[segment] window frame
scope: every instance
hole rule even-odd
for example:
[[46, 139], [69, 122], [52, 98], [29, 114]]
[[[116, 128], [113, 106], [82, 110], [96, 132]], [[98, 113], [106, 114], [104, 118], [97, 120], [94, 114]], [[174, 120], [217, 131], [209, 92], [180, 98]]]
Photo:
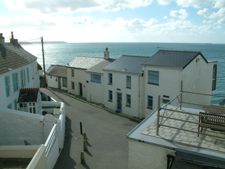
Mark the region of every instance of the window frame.
[[66, 77], [62, 77], [62, 87], [67, 87], [67, 78]]
[[111, 90], [109, 90], [108, 93], [108, 101], [112, 102], [113, 100], [113, 94]]
[[126, 76], [126, 88], [131, 89], [131, 76]]
[[28, 84], [30, 80], [29, 77], [29, 68], [27, 68], [27, 82]]
[[74, 77], [74, 69], [71, 69], [71, 76]]
[[112, 73], [108, 73], [108, 84], [111, 85], [113, 84], [113, 74]]
[[75, 90], [75, 83], [73, 82], [71, 82], [71, 89], [74, 90]]
[[5, 85], [6, 97], [9, 97], [10, 95], [10, 77], [9, 76], [5, 76]]
[[[147, 108], [152, 109], [153, 109], [153, 96], [149, 96], [148, 94], [147, 99]], [[150, 103], [151, 103], [151, 104], [150, 105]]]
[[99, 74], [91, 74], [91, 82], [97, 83], [101, 83], [101, 75]]
[[159, 84], [159, 71], [148, 70], [148, 84], [160, 85]]
[[131, 107], [131, 95], [130, 94], [126, 94], [126, 105], [127, 107]]

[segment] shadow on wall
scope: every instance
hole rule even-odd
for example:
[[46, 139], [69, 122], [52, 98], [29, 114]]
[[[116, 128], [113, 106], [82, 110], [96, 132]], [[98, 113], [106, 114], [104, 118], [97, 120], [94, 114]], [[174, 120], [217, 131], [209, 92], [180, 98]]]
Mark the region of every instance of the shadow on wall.
[[58, 159], [56, 164], [55, 165], [54, 169], [73, 168], [75, 168], [76, 164], [76, 162], [72, 159], [70, 155], [71, 153], [70, 154], [71, 146], [71, 142], [73, 138], [72, 133], [73, 132], [71, 128], [71, 120], [67, 117], [66, 116], [66, 121], [65, 138], [64, 147]]

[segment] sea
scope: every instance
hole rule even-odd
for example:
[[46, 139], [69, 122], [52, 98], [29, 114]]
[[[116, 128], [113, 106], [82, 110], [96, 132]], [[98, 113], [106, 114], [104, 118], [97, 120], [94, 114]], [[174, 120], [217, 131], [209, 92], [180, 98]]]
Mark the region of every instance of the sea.
[[[225, 44], [203, 43], [158, 43], [132, 42], [128, 43], [124, 42], [116, 43], [118, 42], [108, 43], [109, 42], [103, 43], [58, 43], [44, 43], [43, 47], [44, 51], [46, 70], [52, 65], [66, 65], [72, 61], [76, 56], [85, 56], [104, 57], [104, 52], [107, 47], [110, 53], [110, 58], [116, 59], [124, 55], [147, 56], [151, 56], [161, 49], [164, 50], [173, 50], [196, 51], [200, 51], [203, 55], [209, 62], [214, 61], [218, 61], [217, 74], [217, 83], [216, 90], [211, 93], [214, 95], [220, 95], [225, 96]], [[40, 65], [43, 66], [42, 47], [41, 43], [29, 43], [27, 44], [22, 44], [22, 47], [38, 58], [37, 60]], [[212, 104], [218, 104], [225, 98], [219, 97], [212, 97]], [[208, 76], [212, 76], [211, 74]]]

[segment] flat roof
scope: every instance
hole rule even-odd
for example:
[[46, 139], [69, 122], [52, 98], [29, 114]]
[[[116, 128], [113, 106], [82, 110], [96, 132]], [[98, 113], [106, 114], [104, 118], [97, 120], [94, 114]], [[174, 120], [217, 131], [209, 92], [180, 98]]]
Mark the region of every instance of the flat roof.
[[[198, 138], [197, 133], [193, 133], [172, 128], [165, 127], [160, 125], [159, 131], [159, 135], [156, 135], [157, 110], [156, 110], [150, 115], [135, 128], [127, 135], [127, 138], [144, 143], [169, 149], [172, 149], [180, 152], [197, 155], [201, 157], [205, 157], [208, 159], [215, 159], [221, 161], [225, 161], [225, 140], [200, 134]], [[197, 132], [198, 130], [198, 125], [196, 124], [170, 119], [165, 121], [164, 125], [168, 125], [174, 127], [191, 130]], [[166, 116], [171, 115], [170, 118], [177, 118], [195, 122], [199, 122], [197, 116], [193, 116], [189, 114], [185, 114], [177, 112], [168, 111], [163, 115]], [[225, 138], [225, 132], [214, 131], [214, 130], [204, 128], [203, 133], [207, 133], [211, 134], [213, 131], [213, 135], [218, 135]], [[196, 113], [197, 115], [200, 111], [204, 111], [200, 109], [188, 108], [184, 108], [183, 106], [182, 110], [186, 112]], [[175, 106], [168, 105], [166, 109], [175, 109]], [[165, 112], [161, 109], [160, 113], [161, 115]]]

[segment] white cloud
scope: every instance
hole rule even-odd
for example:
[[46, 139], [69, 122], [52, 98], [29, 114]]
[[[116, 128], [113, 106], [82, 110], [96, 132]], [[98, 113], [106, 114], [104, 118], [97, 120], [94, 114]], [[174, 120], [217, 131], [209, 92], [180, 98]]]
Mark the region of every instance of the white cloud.
[[77, 1], [71, 0], [67, 0], [65, 1], [59, 0], [11, 0], [4, 0], [5, 3], [8, 8], [9, 9], [13, 10], [17, 9], [21, 9], [27, 12], [31, 12], [34, 10], [36, 10], [42, 13], [71, 13], [79, 11], [90, 11], [95, 10], [110, 11], [114, 11], [119, 10], [122, 8], [135, 8], [143, 6], [147, 6], [151, 4], [153, 0], [100, 0], [75, 0]]
[[165, 5], [169, 4], [173, 1], [176, 1], [174, 0], [158, 0], [158, 3], [161, 5]]
[[221, 8], [221, 10], [220, 8], [218, 12], [214, 12], [208, 17], [212, 19], [220, 18], [225, 16], [225, 8]]
[[208, 20], [203, 20], [202, 24], [203, 23], [213, 23], [215, 21], [211, 20], [207, 21]]
[[224, 24], [225, 26], [225, 17], [223, 18], [219, 20], [218, 20], [217, 24]]
[[214, 8], [224, 8], [225, 6], [225, 0], [215, 0], [215, 3]]
[[199, 10], [197, 13], [197, 14], [202, 15], [205, 17], [210, 14], [211, 14], [210, 10], [207, 8], [202, 9], [204, 10]]
[[197, 8], [206, 7], [212, 5], [212, 0], [177, 0], [177, 2], [176, 0], [177, 4], [183, 7], [193, 7]]
[[167, 19], [169, 17], [165, 16], [164, 15], [164, 19]]
[[171, 10], [170, 15], [174, 17], [178, 17], [183, 20], [185, 20], [187, 18], [188, 14], [186, 10], [185, 9], [181, 9], [178, 11], [172, 11]]

